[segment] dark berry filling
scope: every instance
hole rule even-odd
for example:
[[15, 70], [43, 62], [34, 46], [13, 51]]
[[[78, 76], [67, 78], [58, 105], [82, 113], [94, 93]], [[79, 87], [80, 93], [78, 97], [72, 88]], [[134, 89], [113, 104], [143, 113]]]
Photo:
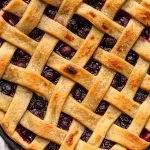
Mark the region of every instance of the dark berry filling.
[[74, 56], [76, 52], [73, 48], [66, 44], [62, 42], [58, 42], [58, 43], [55, 48], [54, 51], [61, 56], [69, 60], [70, 59]]
[[109, 150], [110, 149], [115, 145], [115, 143], [109, 140], [105, 139], [104, 139], [100, 147], [100, 148]]
[[148, 92], [145, 91], [141, 89], [139, 89], [136, 94], [134, 98], [135, 101], [141, 104], [142, 104], [144, 100], [148, 97]]
[[60, 77], [60, 74], [58, 72], [47, 66], [45, 66], [43, 70], [41, 75], [50, 81], [54, 84], [58, 84], [57, 83]]
[[42, 38], [44, 34], [45, 33], [41, 30], [37, 28], [36, 28], [29, 34], [29, 38], [30, 37], [35, 40], [39, 42]]
[[111, 51], [111, 50], [114, 46], [116, 44], [117, 40], [110, 36], [106, 34], [105, 34], [102, 40], [101, 39], [100, 47], [105, 50], [107, 51]]
[[28, 107], [28, 110], [33, 114], [42, 119], [44, 119], [45, 114], [47, 109], [48, 102], [41, 97], [39, 96], [34, 94]]
[[115, 121], [115, 124], [123, 128], [127, 129], [131, 123], [132, 122], [132, 118], [125, 114], [121, 114], [119, 118]]
[[82, 38], [86, 38], [86, 37], [88, 34], [91, 28], [91, 23], [84, 18], [80, 17], [81, 16], [74, 15], [72, 19], [70, 21], [68, 25], [68, 29]]
[[0, 92], [1, 92], [6, 95], [13, 97], [15, 93], [16, 89], [16, 84], [13, 83], [5, 80], [0, 80]]
[[92, 134], [92, 131], [87, 128], [86, 128], [83, 133], [80, 139], [86, 142], [87, 142]]
[[0, 48], [3, 44], [4, 42], [4, 40], [0, 38]]
[[114, 20], [118, 23], [123, 26], [127, 26], [128, 23], [131, 17], [129, 14], [122, 10], [120, 10], [115, 17]]
[[148, 130], [144, 129], [143, 130], [141, 133], [140, 137], [144, 139], [145, 141], [150, 142], [150, 132]]
[[84, 0], [84, 2], [96, 9], [99, 10], [101, 9], [105, 2], [105, 0]]
[[27, 143], [31, 143], [34, 139], [35, 138], [35, 134], [22, 126], [22, 125], [19, 124], [16, 129], [16, 130], [23, 140], [27, 142]]
[[26, 68], [29, 62], [31, 57], [30, 56], [30, 55], [23, 51], [19, 49], [17, 49], [14, 54], [13, 59], [12, 57], [11, 63], [20, 67]]
[[119, 73], [117, 73], [114, 78], [111, 85], [113, 87], [119, 91], [121, 91], [124, 87], [127, 81], [127, 78]]
[[150, 68], [149, 68], [147, 73], [150, 75]]
[[5, 20], [6, 21], [11, 25], [14, 26], [19, 22], [20, 19], [21, 18], [11, 13], [7, 12], [6, 11], [3, 15], [3, 17]]
[[100, 116], [104, 115], [104, 114], [108, 108], [109, 107], [109, 103], [103, 100], [102, 102], [101, 100], [101, 102], [97, 108], [95, 112], [97, 114], [102, 115]]
[[1, 0], [0, 3], [0, 9], [2, 9], [8, 4], [10, 0]]
[[142, 38], [150, 42], [150, 28], [145, 28], [142, 33], [141, 36]]
[[58, 10], [56, 7], [49, 5], [48, 4], [44, 12], [45, 15], [52, 19], [54, 19], [55, 16]]
[[79, 102], [81, 103], [85, 97], [87, 93], [87, 90], [85, 88], [78, 84], [76, 84], [72, 90], [71, 92], [73, 97], [74, 98]]
[[68, 115], [64, 113], [61, 113], [60, 116], [58, 123], [58, 127], [64, 129], [65, 130], [69, 130], [69, 128], [72, 122], [73, 118]]
[[22, 0], [25, 2], [28, 4], [29, 4], [31, 0]]
[[139, 55], [137, 53], [132, 50], [128, 53], [128, 54], [126, 58], [126, 61], [133, 65], [135, 65], [136, 64], [139, 57]]
[[47, 147], [46, 150], [59, 150], [60, 146], [58, 144], [51, 142], [50, 143]]
[[90, 59], [84, 68], [91, 73], [95, 75], [97, 75], [99, 73], [101, 66], [101, 65], [98, 61], [94, 59]]

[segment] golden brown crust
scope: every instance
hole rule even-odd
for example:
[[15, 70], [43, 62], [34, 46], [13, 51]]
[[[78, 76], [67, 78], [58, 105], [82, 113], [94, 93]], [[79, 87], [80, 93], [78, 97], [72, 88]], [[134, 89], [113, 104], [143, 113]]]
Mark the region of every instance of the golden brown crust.
[[[144, 150], [150, 143], [145, 141], [139, 136], [144, 127], [150, 132], [150, 99], [149, 95], [141, 105], [133, 100], [138, 89], [141, 88], [149, 93], [150, 91], [150, 75], [146, 72], [149, 68], [150, 56], [150, 46], [149, 41], [139, 38], [145, 26], [150, 26], [150, 5], [149, 0], [121, 0], [117, 1], [111, 0], [107, 0], [102, 9], [99, 11], [84, 3], [80, 0], [45, 0], [31, 0], [30, 5], [20, 0], [13, 0], [3, 9], [21, 17], [20, 21], [13, 27], [8, 24], [2, 17], [3, 11], [0, 12], [0, 37], [6, 41], [0, 48], [0, 77], [17, 84], [17, 89], [13, 98], [0, 93], [0, 121], [1, 125], [7, 134], [14, 140], [26, 149], [35, 150], [44, 150], [50, 141], [54, 142], [60, 145], [60, 150], [72, 150], [76, 149], [83, 150], [100, 150], [100, 146], [105, 138], [116, 143], [111, 150], [126, 150], [127, 148], [133, 150]], [[74, 14], [81, 16], [92, 23], [92, 27], [89, 33], [84, 40], [66, 28], [70, 20]], [[49, 102], [44, 120], [40, 119], [27, 110], [27, 109], [34, 91]], [[20, 48], [32, 56], [27, 68], [23, 68], [10, 64], [10, 62], [17, 48]], [[67, 60], [58, 55], [53, 51], [59, 40], [64, 42], [76, 50], [76, 53], [71, 60]], [[62, 74], [56, 86], [49, 81], [40, 75], [45, 65], [47, 65]], [[82, 103], [77, 103], [70, 93], [73, 86], [77, 83], [81, 85], [88, 90], [88, 92]], [[19, 123], [37, 135], [33, 141], [29, 144], [22, 140], [19, 135], [15, 130]], [[105, 33], [117, 40], [117, 42], [110, 52], [105, 51], [101, 48], [97, 48]], [[122, 9], [131, 15], [131, 19], [125, 28], [112, 20], [120, 9]], [[122, 91], [118, 91], [110, 85], [117, 71], [128, 79], [126, 84]], [[74, 118], [68, 132], [57, 127], [61, 111]], [[83, 68], [91, 58], [96, 59], [102, 66], [97, 76], [93, 75]], [[127, 130], [113, 124], [122, 113], [124, 113], [134, 119]], [[57, 14], [53, 20], [43, 15], [45, 9], [48, 3], [59, 8]], [[36, 26], [45, 33], [40, 42], [36, 42], [27, 36]], [[104, 98], [110, 105], [104, 115], [100, 116], [94, 113], [98, 105]], [[125, 59], [131, 48], [140, 56], [135, 66], [128, 63]], [[85, 127], [89, 128], [93, 132], [87, 143], [83, 142], [80, 138], [84, 131]]]
[[134, 1], [127, 0], [127, 1], [123, 7], [123, 11], [124, 10], [127, 12], [137, 20], [142, 23], [146, 26], [149, 26], [150, 24], [150, 10], [146, 8]]
[[27, 7], [27, 5], [24, 1], [20, 0], [14, 0], [10, 1], [9, 5], [8, 5], [2, 10], [7, 11], [13, 13], [11, 14], [15, 14], [20, 17], [21, 17], [25, 11]]

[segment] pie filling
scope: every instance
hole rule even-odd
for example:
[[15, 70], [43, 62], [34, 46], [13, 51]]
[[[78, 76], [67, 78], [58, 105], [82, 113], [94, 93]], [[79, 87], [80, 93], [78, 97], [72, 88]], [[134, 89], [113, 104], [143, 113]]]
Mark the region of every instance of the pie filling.
[[9, 2], [11, 0], [1, 0], [0, 7], [0, 9], [4, 8]]
[[72, 92], [71, 92], [74, 99], [75, 99], [79, 102], [81, 103], [82, 101], [85, 97], [87, 93], [87, 90], [80, 85], [78, 84], [76, 84], [72, 90]]
[[61, 56], [69, 60], [74, 56], [76, 51], [74, 49], [68, 45], [61, 41], [60, 43], [59, 41], [54, 50], [54, 51]]
[[83, 2], [84, 2], [96, 9], [99, 10], [101, 9], [105, 2], [105, 0], [83, 0]]
[[29, 62], [31, 57], [29, 57], [31, 56], [19, 49], [17, 49], [14, 54], [13, 59], [12, 57], [11, 63], [20, 67], [26, 68]]
[[[74, 15], [70, 21], [67, 28], [77, 35], [82, 38], [86, 38], [92, 26], [90, 22], [83, 18], [76, 15]], [[35, 94], [34, 93], [27, 110], [43, 120], [46, 113], [48, 102], [41, 97]], [[61, 41], [55, 46], [54, 52], [68, 60], [72, 58], [76, 52], [72, 47]], [[11, 61], [11, 63], [20, 67], [27, 67], [30, 60], [31, 56], [19, 49], [17, 49]], [[61, 75], [58, 72], [47, 66], [45, 66], [41, 75], [54, 84], [57, 84]], [[12, 97], [14, 96], [17, 84], [12, 83], [4, 80], [0, 80], [0, 92], [1, 92]], [[71, 93], [74, 99], [81, 103], [87, 94], [88, 91], [80, 85], [76, 84], [72, 89]], [[28, 143], [30, 143], [35, 139], [35, 134], [30, 131], [26, 129], [21, 125], [19, 124], [16, 129], [18, 133], [22, 138], [22, 139]], [[110, 36], [105, 34], [99, 46], [103, 49], [107, 51], [111, 51], [115, 44], [116, 44], [117, 40]], [[123, 89], [128, 79], [119, 73], [116, 73], [111, 85], [114, 88], [119, 91]], [[97, 75], [101, 68], [101, 64], [92, 57], [85, 66], [84, 68], [92, 74]], [[62, 112], [59, 119], [58, 123], [58, 127], [65, 130], [69, 130], [73, 118]], [[127, 129], [132, 122], [132, 118], [122, 113], [119, 118], [115, 122], [115, 124], [123, 128]], [[118, 23], [123, 26], [127, 25], [131, 17], [124, 11], [120, 10], [117, 14], [114, 20]], [[10, 25], [14, 26], [18, 23], [20, 19], [19, 17], [5, 11], [3, 17]], [[139, 89], [136, 94], [134, 100], [140, 104], [147, 98], [148, 94], [145, 90]], [[96, 109], [95, 113], [103, 116], [110, 104], [104, 100], [103, 100]], [[126, 57], [126, 61], [135, 66], [139, 57], [137, 53], [131, 50]], [[105, 2], [104, 0], [84, 0], [84, 2], [99, 10], [101, 9]], [[45, 33], [36, 27], [28, 36], [32, 38], [37, 41], [40, 41], [44, 34]], [[53, 19], [57, 13], [58, 9], [48, 4], [44, 12], [45, 15]], [[93, 133], [86, 127], [80, 139], [87, 142], [90, 137]], [[105, 138], [99, 148], [110, 149], [115, 143], [106, 139]], [[139, 136], [145, 140], [150, 142], [150, 134], [145, 128]], [[142, 39], [150, 41], [150, 29], [146, 29], [142, 32], [141, 37]], [[60, 146], [55, 143], [51, 142], [46, 149], [49, 150], [57, 150]], [[9, 1], [3, 0], [0, 5], [0, 9], [7, 5]], [[2, 46], [4, 40], [0, 39], [0, 46]], [[28, 4], [31, 0], [23, 0]], [[150, 68], [148, 72], [150, 75]]]
[[54, 84], [58, 84], [57, 83], [60, 77], [60, 74], [58, 72], [47, 66], [45, 66], [41, 74], [41, 75], [50, 81]]

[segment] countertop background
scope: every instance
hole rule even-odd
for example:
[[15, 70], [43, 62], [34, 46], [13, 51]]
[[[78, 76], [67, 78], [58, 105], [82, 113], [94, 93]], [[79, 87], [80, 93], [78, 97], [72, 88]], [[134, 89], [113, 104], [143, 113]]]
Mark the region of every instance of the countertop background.
[[0, 135], [0, 150], [10, 150], [7, 145], [4, 141]]

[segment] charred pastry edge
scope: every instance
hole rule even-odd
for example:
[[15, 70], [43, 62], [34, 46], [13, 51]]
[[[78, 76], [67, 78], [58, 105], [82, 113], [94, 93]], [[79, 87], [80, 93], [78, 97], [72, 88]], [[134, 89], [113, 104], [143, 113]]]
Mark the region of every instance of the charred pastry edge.
[[66, 72], [73, 75], [77, 74], [77, 69], [74, 67], [70, 65], [68, 65], [65, 69]]

